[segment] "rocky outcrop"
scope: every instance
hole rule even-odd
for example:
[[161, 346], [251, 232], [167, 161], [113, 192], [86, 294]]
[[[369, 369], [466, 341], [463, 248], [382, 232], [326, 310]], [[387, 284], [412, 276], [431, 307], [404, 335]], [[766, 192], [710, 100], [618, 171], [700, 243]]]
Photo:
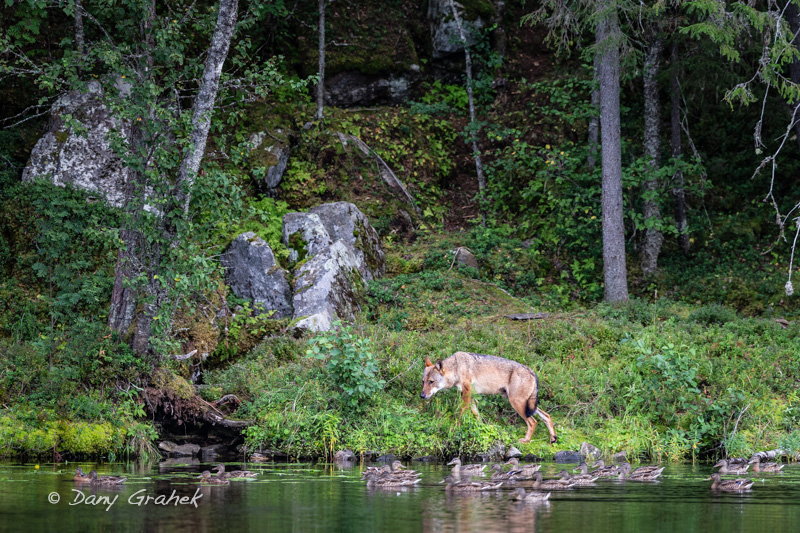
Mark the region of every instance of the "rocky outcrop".
[[[86, 93], [72, 91], [60, 97], [52, 107], [52, 121], [50, 129], [37, 143], [33, 149], [29, 162], [23, 172], [23, 181], [30, 181], [37, 177], [47, 177], [57, 185], [69, 184], [102, 196], [112, 205], [122, 206], [128, 174], [121, 160], [112, 149], [109, 134], [121, 129], [121, 124], [111, 116], [110, 111], [101, 103], [102, 89], [98, 82], [90, 82]], [[70, 115], [81, 124], [82, 133], [76, 132], [64, 119], [64, 115]]]
[[413, 64], [410, 72], [385, 76], [366, 75], [358, 72], [349, 71], [341, 72], [325, 80], [325, 102], [327, 106], [344, 107], [378, 105], [394, 105], [405, 104], [411, 97], [413, 89], [420, 80], [419, 67]]
[[380, 238], [369, 222], [368, 218], [352, 203], [344, 202], [335, 202], [320, 205], [311, 209], [308, 214], [318, 216], [333, 241], [342, 241], [348, 248], [352, 248], [358, 262], [358, 269], [365, 281], [375, 279], [383, 276], [385, 272], [385, 256], [380, 243]]
[[188, 444], [190, 443], [179, 445], [170, 441], [163, 441], [158, 444], [158, 448], [164, 451], [168, 454], [174, 457], [178, 457], [198, 455], [201, 449], [200, 445], [194, 444]]
[[291, 152], [291, 147], [288, 136], [284, 130], [278, 129], [275, 134], [260, 132], [252, 134], [249, 139], [253, 146], [250, 152], [250, 168], [253, 174], [263, 179], [263, 186], [269, 190], [275, 189], [280, 183], [286, 170]]
[[348, 320], [354, 319], [365, 294], [364, 281], [359, 272], [359, 263], [352, 248], [348, 247], [343, 241], [338, 240], [326, 250], [312, 257], [295, 270], [294, 295], [293, 301], [295, 318], [300, 320], [295, 324], [295, 328], [316, 331], [328, 331], [337, 318]]
[[296, 318], [295, 328], [303, 330], [328, 331], [336, 319], [353, 320], [364, 299], [366, 283], [383, 275], [385, 271], [385, 259], [378, 235], [365, 215], [353, 204], [346, 202], [336, 202], [318, 206], [305, 213], [287, 213], [283, 219], [283, 243], [288, 249], [292, 275], [288, 276], [277, 262], [269, 245], [254, 233], [248, 232], [237, 237], [223, 254], [221, 260], [228, 284], [237, 296], [254, 301], [268, 311], [274, 311], [272, 318]]
[[283, 216], [283, 243], [289, 251], [289, 260], [293, 263], [303, 261], [309, 256], [313, 256], [329, 248], [333, 243], [331, 237], [319, 216], [315, 214], [303, 213], [289, 213]]
[[554, 461], [559, 464], [570, 463], [579, 463], [584, 460], [584, 456], [580, 452], [572, 451], [558, 451], [554, 456]]
[[293, 272], [293, 305], [297, 328], [315, 331], [327, 331], [336, 319], [352, 320], [360, 309], [365, 293], [365, 284], [369, 281], [383, 276], [385, 269], [385, 260], [379, 237], [365, 215], [353, 204], [346, 202], [335, 202], [318, 206], [305, 213], [290, 213], [284, 216], [283, 241], [290, 253], [290, 260], [298, 263]]
[[589, 460], [596, 461], [601, 458], [603, 454], [601, 450], [595, 446], [587, 442], [582, 442], [580, 449], [580, 453], [584, 456], [587, 461]]
[[239, 297], [249, 299], [263, 306], [264, 311], [274, 311], [272, 318], [280, 319], [292, 316], [292, 292], [285, 272], [277, 263], [269, 244], [252, 232], [246, 232], [237, 237], [221, 257], [221, 263], [226, 269], [226, 279], [233, 292]]
[[[430, 25], [432, 48], [432, 55], [434, 59], [440, 59], [464, 50], [455, 20], [453, 18], [449, 0], [429, 0], [428, 5], [428, 17]], [[480, 14], [466, 13], [460, 3], [455, 3], [463, 23], [467, 39], [467, 43], [470, 47], [477, 42], [477, 31], [485, 27], [485, 22]], [[491, 2], [486, 6], [491, 9]]]

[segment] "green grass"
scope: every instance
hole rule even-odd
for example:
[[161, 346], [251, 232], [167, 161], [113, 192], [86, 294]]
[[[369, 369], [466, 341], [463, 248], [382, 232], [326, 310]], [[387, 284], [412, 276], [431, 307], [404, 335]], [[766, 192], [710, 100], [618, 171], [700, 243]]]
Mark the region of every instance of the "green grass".
[[[239, 414], [258, 421], [246, 431], [248, 445], [281, 449], [295, 455], [322, 456], [345, 446], [356, 451], [392, 452], [401, 456], [476, 454], [499, 442], [545, 458], [562, 449], [578, 449], [583, 441], [589, 441], [608, 453], [626, 450], [631, 458], [644, 454], [656, 459], [683, 460], [731, 452], [746, 454], [794, 441], [800, 419], [800, 399], [796, 391], [800, 378], [800, 365], [795, 356], [800, 346], [800, 328], [794, 323], [786, 329], [768, 318], [741, 318], [732, 311], [661, 300], [654, 304], [635, 300], [625, 307], [600, 306], [554, 314], [547, 320], [512, 322], [499, 316], [510, 309], [526, 307], [487, 284], [473, 282], [457, 271], [440, 270], [423, 275], [390, 278], [372, 286], [371, 306], [354, 329], [359, 337], [368, 339], [386, 385], [356, 412], [338, 402], [339, 391], [321, 362], [306, 358], [307, 340], [270, 339], [239, 361], [206, 377], [217, 390], [236, 394], [245, 401]], [[538, 428], [531, 443], [521, 445], [516, 440], [524, 435], [525, 425], [502, 396], [477, 396], [481, 421], [468, 412], [459, 420], [460, 395], [454, 390], [440, 392], [427, 403], [418, 398], [424, 357], [443, 358], [458, 350], [497, 355], [525, 363], [539, 374], [541, 407], [553, 416], [560, 443], [551, 448], [544, 428]], [[478, 303], [463, 313], [448, 313], [466, 286], [470, 289], [469, 300]]]

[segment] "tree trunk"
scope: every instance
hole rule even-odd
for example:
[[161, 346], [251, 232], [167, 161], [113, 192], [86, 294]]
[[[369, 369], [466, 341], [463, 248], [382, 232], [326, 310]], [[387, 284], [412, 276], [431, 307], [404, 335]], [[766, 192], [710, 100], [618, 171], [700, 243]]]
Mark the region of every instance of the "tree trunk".
[[[120, 232], [123, 243], [119, 253], [109, 317], [109, 327], [121, 332], [127, 332], [133, 320], [133, 311], [139, 303], [145, 302], [137, 314], [132, 345], [136, 353], [143, 354], [149, 350], [152, 325], [157, 315], [164, 297], [164, 290], [160, 283], [155, 279], [164, 251], [158, 242], [150, 244], [141, 241], [130, 228]], [[180, 166], [174, 191], [173, 206], [182, 209], [184, 218], [188, 216], [192, 187], [204, 153], [223, 66], [226, 59], [237, 20], [238, 0], [221, 0], [214, 32], [208, 51], [203, 74], [193, 108], [192, 127], [189, 137], [189, 145]], [[146, 192], [145, 170], [132, 171], [126, 186], [126, 212], [135, 221], [146, 203]], [[141, 22], [143, 41], [142, 66], [138, 74], [140, 83], [146, 82], [152, 71], [152, 58], [149, 54], [155, 5], [152, 0], [148, 5], [150, 17], [145, 16]], [[129, 141], [134, 153], [148, 153], [146, 141], [133, 125]], [[161, 226], [168, 239], [177, 239], [175, 224], [168, 219], [169, 208], [161, 216]], [[125, 286], [141, 274], [148, 280], [140, 286], [141, 292], [137, 293]], [[149, 120], [154, 118], [150, 109]]]
[[317, 88], [317, 109], [316, 118], [321, 121], [323, 117], [324, 101], [324, 84], [325, 62], [325, 16], [326, 0], [318, 0], [319, 20], [319, 26], [318, 31], [319, 41], [318, 50], [319, 54], [318, 71], [319, 78]]
[[125, 334], [133, 322], [137, 300], [135, 288], [125, 286], [126, 281], [134, 278], [134, 264], [135, 258], [134, 253], [136, 249], [135, 235], [133, 231], [123, 229], [120, 233], [120, 237], [123, 243], [118, 252], [118, 257], [115, 269], [115, 277], [110, 307], [108, 322], [110, 329]]
[[602, 220], [605, 300], [609, 302], [623, 302], [628, 300], [627, 277], [624, 232], [620, 124], [619, 47], [619, 26], [616, 12], [610, 0], [599, 0], [598, 6], [602, 13], [597, 26], [597, 40], [600, 69], [599, 74], [602, 174]]
[[[673, 158], [678, 159], [682, 156], [682, 146], [680, 112], [680, 89], [678, 67], [679, 52], [677, 42], [673, 42], [671, 56], [672, 69], [671, 90], [671, 146]], [[679, 168], [673, 177], [672, 191], [674, 199], [674, 213], [678, 234], [678, 244], [684, 254], [688, 254], [690, 247], [687, 219], [683, 172]]]
[[[599, 114], [594, 114], [590, 120], [588, 127], [588, 135], [589, 153], [587, 157], [587, 166], [589, 170], [593, 170], [596, 165], [596, 158], [599, 145], [600, 119]], [[600, 103], [599, 78], [600, 74], [600, 68], [599, 55], [595, 55], [594, 62], [594, 77], [595, 88], [591, 94], [591, 103], [593, 108], [599, 113]]]
[[75, 39], [76, 49], [80, 57], [80, 61], [82, 61], [85, 53], [85, 38], [83, 20], [83, 9], [81, 0], [75, 0], [74, 15]]
[[178, 176], [177, 191], [178, 205], [183, 204], [184, 217], [188, 214], [192, 186], [204, 153], [223, 66], [228, 54], [230, 43], [237, 23], [238, 0], [220, 0], [216, 25], [208, 51], [203, 74], [194, 104], [189, 150], [182, 161]]
[[[792, 42], [794, 46], [800, 48], [800, 14], [800, 10], [794, 2], [790, 2], [786, 9], [786, 18], [794, 38]], [[800, 84], [800, 59], [795, 58], [789, 66], [791, 82]], [[796, 102], [790, 104], [790, 108], [796, 121], [794, 125], [798, 146], [800, 147], [800, 121], [796, 115], [800, 113], [795, 113], [797, 107], [800, 106], [800, 102]]]
[[503, 58], [506, 56], [508, 47], [508, 37], [503, 25], [506, 13], [506, 7], [505, 0], [493, 0], [494, 13], [490, 21], [495, 27], [493, 34], [494, 51]]
[[476, 169], [479, 191], [479, 201], [482, 220], [482, 223], [485, 227], [486, 217], [484, 206], [485, 179], [478, 141], [478, 128], [475, 109], [473, 93], [473, 83], [471, 55], [469, 49], [468, 44], [461, 20], [453, 0], [449, 0], [449, 4], [454, 18], [465, 53], [465, 66], [466, 74], [468, 103], [470, 116], [470, 133]]
[[641, 265], [644, 275], [653, 275], [657, 270], [657, 263], [663, 241], [663, 234], [658, 227], [661, 222], [661, 215], [658, 203], [659, 189], [657, 174], [659, 168], [660, 138], [660, 107], [657, 77], [660, 66], [660, 56], [663, 46], [661, 39], [655, 37], [652, 41], [646, 55], [643, 74], [645, 107], [644, 122], [644, 147], [650, 170], [643, 184], [643, 211], [645, 227], [641, 253]]

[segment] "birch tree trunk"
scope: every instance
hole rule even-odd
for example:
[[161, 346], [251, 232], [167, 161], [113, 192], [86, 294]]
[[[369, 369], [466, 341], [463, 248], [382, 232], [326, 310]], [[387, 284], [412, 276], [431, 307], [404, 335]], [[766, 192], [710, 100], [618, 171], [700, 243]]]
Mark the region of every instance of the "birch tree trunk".
[[[680, 91], [678, 63], [679, 59], [678, 42], [673, 42], [671, 54], [672, 71], [671, 84], [671, 148], [673, 158], [680, 158], [682, 154], [682, 146], [680, 112]], [[690, 249], [690, 243], [688, 235], [684, 181], [682, 170], [678, 169], [673, 178], [672, 190], [674, 201], [674, 215], [678, 232], [678, 244], [684, 254], [688, 254]]]
[[208, 50], [203, 76], [200, 83], [198, 94], [194, 103], [189, 152], [185, 155], [178, 173], [177, 193], [178, 205], [182, 204], [184, 216], [188, 215], [189, 205], [191, 198], [191, 190], [205, 150], [211, 121], [211, 116], [215, 105], [222, 69], [227, 56], [238, 16], [238, 0], [220, 0], [217, 21], [210, 46]]
[[467, 82], [467, 88], [468, 104], [470, 116], [470, 135], [476, 169], [479, 191], [479, 199], [482, 223], [485, 227], [486, 217], [484, 206], [485, 179], [478, 141], [478, 130], [473, 93], [472, 61], [466, 37], [461, 20], [455, 5], [454, 0], [448, 0], [465, 53], [465, 66]]
[[[152, 324], [162, 304], [164, 292], [160, 284], [155, 278], [164, 251], [159, 243], [149, 244], [137, 239], [135, 231], [126, 229], [121, 232], [123, 243], [119, 253], [109, 319], [109, 327], [126, 333], [132, 323], [132, 309], [143, 302], [142, 308], [137, 317], [132, 345], [137, 354], [149, 351]], [[182, 160], [175, 185], [172, 205], [181, 210], [184, 218], [188, 217], [192, 188], [205, 150], [223, 66], [227, 56], [238, 16], [238, 0], [220, 0], [215, 28], [207, 54], [203, 73], [193, 107], [192, 128], [189, 137], [189, 147]], [[126, 202], [132, 217], [137, 217], [146, 204], [145, 193], [144, 170], [133, 171]], [[144, 46], [142, 66], [139, 70], [139, 83], [147, 81], [152, 71], [152, 58], [149, 54], [155, 5], [151, 0], [148, 7], [150, 15], [141, 22]], [[162, 215], [160, 224], [169, 240], [177, 238], [174, 223], [167, 218], [168, 211]], [[135, 126], [131, 132], [130, 142], [133, 149], [141, 153], [149, 151], [141, 149], [147, 141], [137, 134]], [[127, 286], [133, 278], [145, 274], [146, 281], [137, 295]]]
[[323, 118], [324, 100], [324, 85], [325, 63], [325, 18], [326, 0], [318, 0], [319, 18], [319, 25], [318, 32], [319, 40], [318, 51], [319, 55], [318, 70], [318, 74], [319, 78], [317, 88], [317, 110], [316, 117], [319, 121]]
[[661, 220], [661, 214], [657, 199], [659, 188], [657, 173], [659, 167], [660, 139], [660, 107], [658, 89], [657, 76], [660, 66], [660, 55], [664, 44], [658, 37], [654, 37], [650, 45], [645, 58], [643, 75], [645, 107], [644, 122], [644, 147], [650, 170], [643, 186], [643, 211], [645, 228], [641, 252], [641, 265], [644, 275], [653, 275], [657, 270], [657, 263], [663, 241], [663, 235], [659, 227]]
[[75, 42], [77, 51], [82, 61], [85, 52], [85, 37], [83, 21], [83, 9], [81, 0], [76, 0], [75, 3], [74, 21], [75, 31]]
[[600, 68], [599, 77], [602, 172], [602, 220], [605, 300], [609, 302], [624, 302], [628, 300], [627, 277], [625, 249], [621, 160], [619, 58], [619, 26], [616, 11], [611, 0], [599, 0], [598, 5], [601, 15], [596, 31]]

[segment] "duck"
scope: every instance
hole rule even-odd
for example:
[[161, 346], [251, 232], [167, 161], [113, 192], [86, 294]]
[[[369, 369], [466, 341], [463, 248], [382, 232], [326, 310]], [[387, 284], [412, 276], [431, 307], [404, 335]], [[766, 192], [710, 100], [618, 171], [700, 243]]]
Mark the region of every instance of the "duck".
[[619, 481], [623, 481], [627, 480], [634, 481], [656, 481], [664, 469], [663, 467], [652, 469], [644, 467], [646, 469], [638, 468], [632, 472], [630, 463], [625, 462], [620, 465]]
[[536, 472], [534, 476], [535, 480], [531, 487], [536, 490], [564, 490], [572, 487], [576, 484], [572, 482], [573, 481], [560, 479], [561, 480], [552, 479], [542, 480], [542, 472]]
[[503, 485], [502, 481], [496, 483], [492, 482], [472, 481], [469, 476], [460, 481], [453, 475], [448, 475], [444, 481], [446, 484], [445, 488], [446, 492], [478, 492], [494, 490], [498, 490]]
[[746, 473], [750, 466], [749, 464], [735, 464], [726, 459], [722, 459], [714, 465], [715, 468], [719, 467], [719, 474], [742, 474]]
[[[619, 467], [615, 465], [606, 465], [602, 459], [596, 462], [592, 467], [596, 469], [590, 473], [594, 476], [603, 477], [613, 477], [618, 475], [619, 471]], [[582, 473], [585, 473], [582, 469]]]
[[202, 473], [199, 477], [201, 483], [218, 484], [228, 484], [230, 483], [228, 479], [223, 477], [216, 476], [212, 477], [212, 475], [210, 471], [207, 470], [202, 472]]
[[421, 474], [414, 470], [410, 470], [399, 461], [393, 461], [391, 465], [391, 475], [395, 477], [413, 479], [419, 478]]
[[511, 458], [504, 464], [511, 465], [511, 469], [514, 470], [520, 471], [520, 478], [527, 478], [531, 477], [541, 468], [541, 464], [530, 464], [520, 465], [518, 458]]
[[446, 465], [454, 465], [450, 473], [457, 478], [459, 478], [463, 475], [466, 476], [483, 475], [486, 465], [478, 464], [472, 464], [462, 465], [460, 458], [458, 456]]
[[75, 476], [73, 477], [73, 481], [78, 482], [90, 482], [91, 478], [90, 474], [84, 474], [81, 468], [79, 466], [76, 470]]
[[754, 472], [779, 472], [783, 469], [785, 465], [775, 462], [771, 462], [761, 463], [761, 456], [755, 455], [748, 463], [753, 465], [752, 470]]
[[90, 483], [94, 484], [109, 485], [113, 485], [122, 484], [127, 478], [116, 476], [99, 476], [95, 470], [92, 470], [89, 475], [90, 479]]
[[509, 497], [510, 500], [531, 502], [534, 501], [545, 501], [549, 499], [551, 495], [550, 491], [546, 493], [540, 492], [534, 492], [526, 493], [525, 488], [516, 488]]
[[421, 478], [402, 478], [394, 477], [389, 474], [376, 471], [367, 472], [363, 478], [367, 482], [366, 484], [368, 488], [383, 488], [407, 486], [411, 486], [415, 485], [421, 481]]
[[499, 464], [494, 464], [490, 469], [492, 481], [513, 481], [517, 479], [517, 475], [522, 473], [518, 470], [512, 470], [508, 472], [503, 472], [503, 466]]
[[664, 470], [664, 467], [660, 467], [656, 465], [645, 465], [638, 467], [630, 472], [632, 467], [628, 461], [620, 463], [619, 468], [622, 469], [624, 468], [628, 470], [630, 474], [643, 474], [656, 471], [660, 472]]
[[720, 473], [716, 472], [711, 475], [706, 481], [713, 480], [711, 487], [712, 490], [735, 492], [739, 492], [750, 489], [754, 485], [754, 480], [744, 479], [728, 479], [722, 480]]
[[219, 464], [212, 469], [217, 471], [217, 477], [221, 479], [248, 478], [253, 478], [257, 477], [258, 473], [244, 470], [237, 470], [226, 473], [224, 464]]
[[593, 476], [590, 474], [582, 474], [572, 475], [565, 469], [560, 471], [557, 475], [560, 479], [571, 483], [577, 486], [587, 486], [594, 485], [594, 483], [600, 476]]

